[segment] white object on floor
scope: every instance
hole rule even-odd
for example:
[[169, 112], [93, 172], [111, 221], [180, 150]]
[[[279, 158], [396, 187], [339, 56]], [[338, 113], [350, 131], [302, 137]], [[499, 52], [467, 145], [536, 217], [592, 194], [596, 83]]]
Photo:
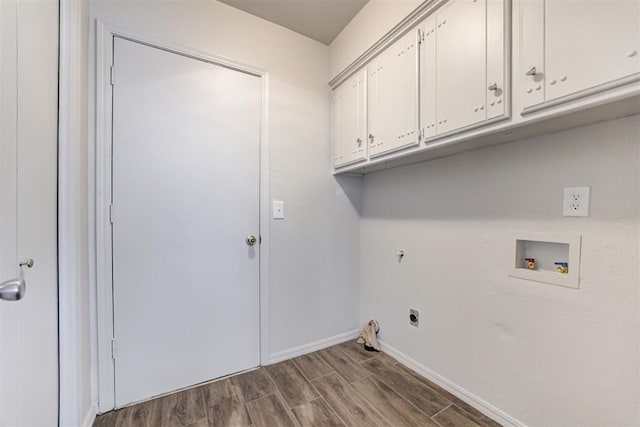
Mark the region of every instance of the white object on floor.
[[380, 352], [380, 347], [377, 338], [377, 334], [379, 330], [379, 324], [377, 320], [373, 319], [366, 325], [362, 328], [361, 333], [357, 341], [358, 343], [363, 344], [367, 347], [371, 347]]

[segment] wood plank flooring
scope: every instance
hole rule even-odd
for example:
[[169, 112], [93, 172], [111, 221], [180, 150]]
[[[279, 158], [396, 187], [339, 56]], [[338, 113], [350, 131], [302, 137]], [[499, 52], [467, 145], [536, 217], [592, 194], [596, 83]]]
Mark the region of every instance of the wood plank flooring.
[[364, 351], [363, 346], [351, 341], [273, 365], [223, 379], [98, 416], [94, 427], [220, 427], [233, 426], [272, 427], [308, 427], [385, 426], [402, 427], [406, 426], [427, 427], [496, 427], [500, 425], [450, 393], [404, 366], [386, 354]]

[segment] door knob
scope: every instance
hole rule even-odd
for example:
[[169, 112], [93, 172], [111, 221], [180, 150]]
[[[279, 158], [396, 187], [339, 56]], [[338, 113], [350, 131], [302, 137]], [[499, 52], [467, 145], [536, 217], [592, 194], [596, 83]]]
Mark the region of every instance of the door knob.
[[535, 66], [531, 66], [525, 73], [525, 75], [530, 76], [535, 76], [537, 72], [536, 68]]
[[250, 246], [254, 246], [257, 242], [257, 240], [256, 236], [252, 235], [248, 235], [245, 241], [246, 241], [246, 244]]
[[493, 82], [494, 83], [489, 84], [488, 89], [490, 91], [494, 91], [498, 90], [498, 86], [497, 83]]
[[22, 279], [14, 279], [3, 282], [0, 286], [0, 300], [13, 301], [17, 301], [23, 298], [26, 290], [26, 282]]

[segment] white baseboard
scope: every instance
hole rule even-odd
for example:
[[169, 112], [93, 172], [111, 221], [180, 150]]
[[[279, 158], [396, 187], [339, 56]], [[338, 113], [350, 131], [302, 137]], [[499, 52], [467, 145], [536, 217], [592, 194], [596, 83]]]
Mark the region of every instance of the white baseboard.
[[273, 364], [319, 350], [353, 339], [358, 337], [360, 331], [356, 329], [337, 335], [297, 347], [285, 350], [277, 353], [271, 354], [269, 364]]
[[466, 390], [458, 385], [436, 373], [403, 353], [382, 341], [379, 340], [382, 351], [397, 359], [401, 363], [459, 398], [484, 414], [505, 426], [516, 427], [522, 427], [526, 425], [524, 424]]
[[84, 418], [82, 426], [85, 427], [92, 427], [95, 421], [97, 414], [96, 408], [92, 405], [89, 409], [87, 413]]

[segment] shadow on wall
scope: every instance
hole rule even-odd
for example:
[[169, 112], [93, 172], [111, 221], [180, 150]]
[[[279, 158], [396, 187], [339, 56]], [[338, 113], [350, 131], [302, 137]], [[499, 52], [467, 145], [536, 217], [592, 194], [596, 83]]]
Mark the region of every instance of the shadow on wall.
[[[590, 219], [624, 221], [637, 221], [639, 216], [638, 199], [640, 192], [639, 158], [640, 115], [570, 130], [503, 145], [463, 153], [445, 158], [365, 175], [361, 214], [364, 219], [420, 219], [449, 220], [482, 219], [488, 220], [515, 219], [556, 220], [562, 219], [563, 188], [571, 186], [591, 186], [592, 201]], [[630, 194], [634, 197], [622, 198], [621, 194]]]
[[362, 189], [363, 185], [363, 178], [359, 176], [347, 175], [339, 175], [334, 177], [337, 183], [343, 192], [359, 215], [362, 215], [362, 205], [363, 193]]

